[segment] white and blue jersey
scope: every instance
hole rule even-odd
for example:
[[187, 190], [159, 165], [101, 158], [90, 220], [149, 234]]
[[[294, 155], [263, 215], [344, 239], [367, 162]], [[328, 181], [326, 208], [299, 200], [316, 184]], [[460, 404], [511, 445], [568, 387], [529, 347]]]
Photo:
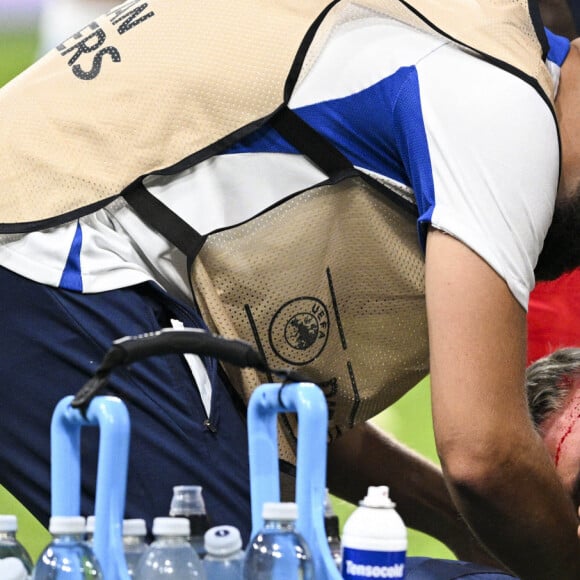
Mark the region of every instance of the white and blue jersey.
[[[385, 17], [371, 16], [336, 26], [316, 60], [297, 83], [288, 106], [329, 141], [359, 170], [417, 205], [420, 242], [424, 244], [427, 225], [448, 232], [481, 256], [506, 282], [514, 296], [525, 309], [534, 280], [533, 271], [552, 217], [559, 170], [558, 130], [551, 110], [533, 86], [450, 42]], [[186, 257], [162, 236], [146, 225], [121, 197], [100, 210], [63, 225], [31, 233], [0, 236], [0, 265], [40, 283], [91, 294], [154, 280], [177, 298], [191, 297]], [[239, 225], [296, 194], [322, 183], [328, 178], [307, 158], [291, 146], [267, 124], [225, 151], [175, 175], [146, 177], [144, 187], [202, 235]], [[549, 68], [557, 87], [560, 67], [570, 49], [567, 40], [550, 35]]]

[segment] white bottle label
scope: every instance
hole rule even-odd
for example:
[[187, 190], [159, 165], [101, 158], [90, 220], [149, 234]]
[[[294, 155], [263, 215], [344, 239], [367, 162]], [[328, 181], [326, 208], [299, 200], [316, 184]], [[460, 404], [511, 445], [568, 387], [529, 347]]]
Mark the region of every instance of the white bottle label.
[[343, 552], [342, 575], [344, 580], [350, 580], [374, 578], [381, 579], [403, 579], [405, 572], [405, 563], [406, 551], [371, 551], [344, 547]]

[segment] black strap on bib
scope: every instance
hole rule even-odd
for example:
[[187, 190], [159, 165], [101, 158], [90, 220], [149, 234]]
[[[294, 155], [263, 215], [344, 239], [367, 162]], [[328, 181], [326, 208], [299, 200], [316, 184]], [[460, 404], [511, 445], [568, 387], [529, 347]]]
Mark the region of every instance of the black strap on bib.
[[199, 233], [179, 216], [148, 191], [143, 184], [139, 184], [124, 194], [123, 197], [141, 219], [152, 227], [190, 258], [195, 258], [205, 242], [206, 237]]
[[310, 126], [298, 115], [286, 106], [282, 106], [267, 123], [273, 128], [290, 144], [309, 159], [328, 176], [331, 182], [335, 183], [346, 177], [357, 174], [351, 162], [323, 136]]
[[[550, 47], [542, 20], [538, 0], [528, 0], [528, 7], [531, 20], [542, 49], [542, 60], [546, 61]], [[570, 6], [573, 2], [569, 1]]]
[[[358, 174], [348, 159], [326, 139], [286, 106], [282, 105], [274, 114], [268, 122], [286, 141], [307, 157], [329, 177], [330, 183], [335, 183], [349, 176]], [[194, 259], [204, 244], [206, 237], [198, 232], [162, 202], [150, 193], [142, 183], [138, 183], [123, 194], [124, 198], [142, 220], [160, 233], [190, 258]]]

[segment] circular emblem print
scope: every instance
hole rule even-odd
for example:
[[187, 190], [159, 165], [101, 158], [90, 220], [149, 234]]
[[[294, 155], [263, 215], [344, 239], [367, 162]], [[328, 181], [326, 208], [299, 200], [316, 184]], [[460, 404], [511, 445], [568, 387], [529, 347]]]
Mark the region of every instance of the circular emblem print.
[[278, 357], [291, 364], [298, 365], [304, 365], [314, 360], [323, 350], [327, 342], [329, 329], [329, 318], [328, 311], [323, 302], [316, 298], [308, 297], [300, 297], [292, 300], [284, 304], [276, 313], [272, 319], [269, 330], [269, 339], [271, 347]]

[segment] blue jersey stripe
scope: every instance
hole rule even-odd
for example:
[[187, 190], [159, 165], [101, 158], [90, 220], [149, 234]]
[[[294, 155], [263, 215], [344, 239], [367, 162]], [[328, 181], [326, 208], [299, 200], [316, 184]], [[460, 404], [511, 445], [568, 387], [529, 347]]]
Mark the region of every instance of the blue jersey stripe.
[[256, 153], [282, 153], [299, 154], [298, 150], [285, 141], [276, 131], [267, 125], [247, 136], [225, 151], [223, 154]]
[[567, 38], [557, 35], [546, 29], [545, 29], [550, 49], [546, 58], [561, 67], [570, 50], [570, 42]]
[[395, 129], [399, 153], [403, 161], [409, 180], [409, 184], [414, 192], [419, 215], [418, 222], [420, 226], [419, 235], [421, 244], [425, 249], [426, 237], [426, 227], [430, 224], [435, 205], [435, 192], [431, 159], [422, 112], [419, 80], [415, 68], [407, 79], [405, 85], [399, 94], [396, 109], [396, 116], [398, 123]]
[[[422, 222], [429, 222], [434, 203], [434, 190], [431, 164], [422, 113], [418, 78], [416, 67], [401, 67], [394, 74], [355, 94], [294, 109], [306, 122], [336, 146], [354, 165], [394, 180], [414, 190]], [[234, 145], [226, 153], [283, 153], [298, 154], [297, 150], [291, 146], [274, 130], [266, 126]]]
[[81, 270], [80, 257], [82, 246], [82, 230], [79, 222], [77, 226], [75, 233], [59, 285], [60, 288], [82, 292], [83, 286]]
[[[403, 68], [391, 76], [355, 94], [295, 109], [296, 113], [337, 147], [353, 164], [409, 185], [401, 158], [398, 154], [393, 129], [395, 122], [393, 115], [395, 102], [401, 86], [410, 72], [410, 68]], [[226, 153], [299, 153], [291, 146], [272, 129], [266, 126], [230, 148]]]
[[[406, 185], [410, 185], [397, 142], [398, 120], [396, 116], [396, 107], [399, 94], [409, 75], [413, 74], [414, 68], [405, 67], [388, 77], [362, 91], [343, 98], [301, 108], [296, 111], [302, 118], [332, 142], [354, 165], [388, 177]], [[420, 116], [420, 110], [412, 112]]]

